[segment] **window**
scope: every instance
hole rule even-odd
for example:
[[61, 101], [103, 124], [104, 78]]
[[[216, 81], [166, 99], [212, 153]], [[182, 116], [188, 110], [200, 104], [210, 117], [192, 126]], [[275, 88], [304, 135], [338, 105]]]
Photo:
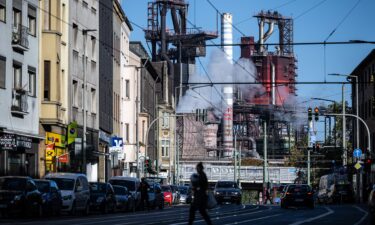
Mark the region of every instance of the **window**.
[[96, 61], [96, 38], [97, 37], [91, 36], [91, 43], [92, 47], [91, 45], [92, 49], [92, 55], [91, 57], [93, 61]]
[[18, 30], [22, 24], [21, 11], [15, 8], [13, 10], [13, 27]]
[[162, 125], [163, 128], [169, 128], [169, 118], [170, 120], [169, 116], [169, 113], [165, 112], [163, 112], [163, 116]]
[[50, 61], [44, 61], [44, 88], [43, 97], [45, 101], [49, 101], [50, 99], [50, 81], [51, 65]]
[[130, 89], [129, 91], [130, 87], [130, 81], [129, 80], [125, 80], [125, 95], [126, 99], [130, 99]]
[[34, 67], [30, 67], [29, 65], [28, 69], [29, 79], [28, 86], [29, 84], [29, 95], [33, 97], [37, 96], [36, 95], [36, 69]]
[[125, 137], [126, 143], [129, 143], [129, 125], [127, 122], [125, 125]]
[[162, 150], [162, 157], [169, 157], [169, 142], [171, 141], [167, 140], [162, 140], [161, 146]]
[[20, 63], [16, 62], [14, 62], [13, 65], [13, 80], [14, 78], [13, 88], [17, 90], [21, 90], [22, 88], [22, 65]]
[[5, 89], [6, 87], [5, 80], [6, 82], [6, 58], [0, 55], [0, 88], [1, 88]]
[[83, 0], [82, 3], [82, 4], [84, 8], [88, 8], [88, 3], [87, 2]]
[[6, 0], [0, 0], [0, 21], [5, 22], [6, 22]]
[[33, 7], [29, 5], [28, 8], [28, 31], [30, 35], [35, 36], [36, 36], [36, 9]]
[[78, 81], [74, 80], [73, 81], [73, 107], [78, 107]]
[[94, 113], [95, 115], [96, 111], [96, 90], [93, 88], [91, 88], [91, 113]]

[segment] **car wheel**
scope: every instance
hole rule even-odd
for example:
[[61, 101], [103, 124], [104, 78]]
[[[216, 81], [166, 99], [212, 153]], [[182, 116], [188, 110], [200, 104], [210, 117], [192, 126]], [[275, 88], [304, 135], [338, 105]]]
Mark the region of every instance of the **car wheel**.
[[162, 201], [159, 205], [159, 209], [164, 209], [164, 201]]
[[75, 202], [73, 202], [72, 207], [69, 214], [73, 216], [77, 215], [76, 214], [76, 206]]
[[84, 215], [87, 216], [90, 214], [90, 209], [89, 204], [87, 201], [84, 211]]

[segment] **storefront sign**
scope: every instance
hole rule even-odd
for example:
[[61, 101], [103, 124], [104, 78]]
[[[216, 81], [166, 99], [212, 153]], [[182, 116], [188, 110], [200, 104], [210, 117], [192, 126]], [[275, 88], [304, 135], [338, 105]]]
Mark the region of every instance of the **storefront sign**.
[[14, 134], [6, 134], [4, 133], [0, 135], [0, 149], [3, 150], [15, 150], [16, 148], [16, 135]]
[[68, 154], [63, 154], [65, 155], [62, 155], [58, 157], [58, 161], [61, 163], [68, 163]]
[[46, 144], [50, 144], [54, 143], [55, 145], [55, 147], [65, 148], [66, 147], [65, 144], [66, 139], [64, 135], [56, 134], [57, 133], [46, 132]]
[[122, 149], [123, 145], [123, 138], [119, 137], [112, 137], [111, 140], [111, 145], [112, 147], [116, 147], [120, 148], [121, 147]]
[[45, 157], [46, 161], [52, 161], [54, 156], [55, 156], [54, 144], [49, 144], [47, 145], [46, 146], [46, 155]]
[[19, 147], [27, 149], [31, 149], [32, 147], [32, 138], [23, 136], [18, 136], [16, 137], [17, 147]]
[[104, 132], [100, 130], [99, 131], [99, 140], [105, 142], [109, 144], [111, 143], [111, 136], [105, 132]]

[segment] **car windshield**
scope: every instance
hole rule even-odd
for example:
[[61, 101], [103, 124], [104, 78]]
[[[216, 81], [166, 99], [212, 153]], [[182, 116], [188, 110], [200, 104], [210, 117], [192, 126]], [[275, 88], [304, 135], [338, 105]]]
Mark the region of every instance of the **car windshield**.
[[304, 186], [299, 186], [291, 185], [293, 186], [289, 186], [288, 191], [288, 192], [293, 193], [306, 193], [310, 191], [310, 190], [309, 186], [303, 185]]
[[188, 188], [179, 188], [180, 193], [183, 194], [187, 194], [188, 192]]
[[126, 195], [126, 189], [124, 187], [114, 186], [113, 187], [114, 191], [116, 195]]
[[238, 188], [237, 184], [233, 182], [218, 182], [216, 186], [216, 188]]
[[170, 187], [168, 186], [162, 186], [162, 191], [165, 192], [172, 192]]
[[57, 185], [60, 190], [68, 190], [70, 191], [74, 189], [74, 183], [75, 183], [74, 179], [62, 178], [49, 178], [47, 179], [55, 181]]
[[49, 182], [45, 181], [35, 181], [35, 183], [39, 191], [43, 193], [49, 193], [50, 189], [50, 187]]
[[110, 180], [109, 183], [113, 185], [117, 185], [126, 187], [129, 191], [135, 191], [135, 183], [134, 181], [122, 180]]
[[26, 186], [26, 179], [22, 178], [0, 178], [0, 190], [5, 190], [20, 191], [24, 191]]
[[106, 184], [104, 183], [90, 183], [90, 191], [93, 193], [106, 193]]

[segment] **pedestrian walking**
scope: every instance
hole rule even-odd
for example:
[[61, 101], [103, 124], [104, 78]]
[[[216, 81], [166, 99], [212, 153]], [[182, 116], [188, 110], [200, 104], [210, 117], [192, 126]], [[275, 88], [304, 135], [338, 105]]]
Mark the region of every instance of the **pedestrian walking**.
[[150, 209], [149, 205], [148, 190], [150, 187], [145, 178], [142, 178], [141, 181], [139, 188], [139, 189], [141, 196], [141, 203], [140, 205], [142, 210], [144, 210], [145, 205], [146, 206], [148, 211]]
[[207, 176], [206, 176], [202, 162], [199, 162], [196, 167], [197, 173], [198, 174], [193, 174], [191, 177], [191, 182], [193, 194], [194, 197], [192, 201], [190, 206], [189, 217], [189, 225], [192, 225], [195, 218], [195, 213], [198, 209], [204, 219], [206, 223], [206, 224], [211, 225], [212, 223], [209, 216], [207, 211], [206, 208], [208, 196], [207, 197], [208, 181]]
[[266, 189], [266, 194], [265, 192], [266, 196], [265, 203], [266, 205], [268, 200], [269, 200], [271, 205], [272, 203], [273, 205], [273, 202], [270, 195], [269, 189]]

